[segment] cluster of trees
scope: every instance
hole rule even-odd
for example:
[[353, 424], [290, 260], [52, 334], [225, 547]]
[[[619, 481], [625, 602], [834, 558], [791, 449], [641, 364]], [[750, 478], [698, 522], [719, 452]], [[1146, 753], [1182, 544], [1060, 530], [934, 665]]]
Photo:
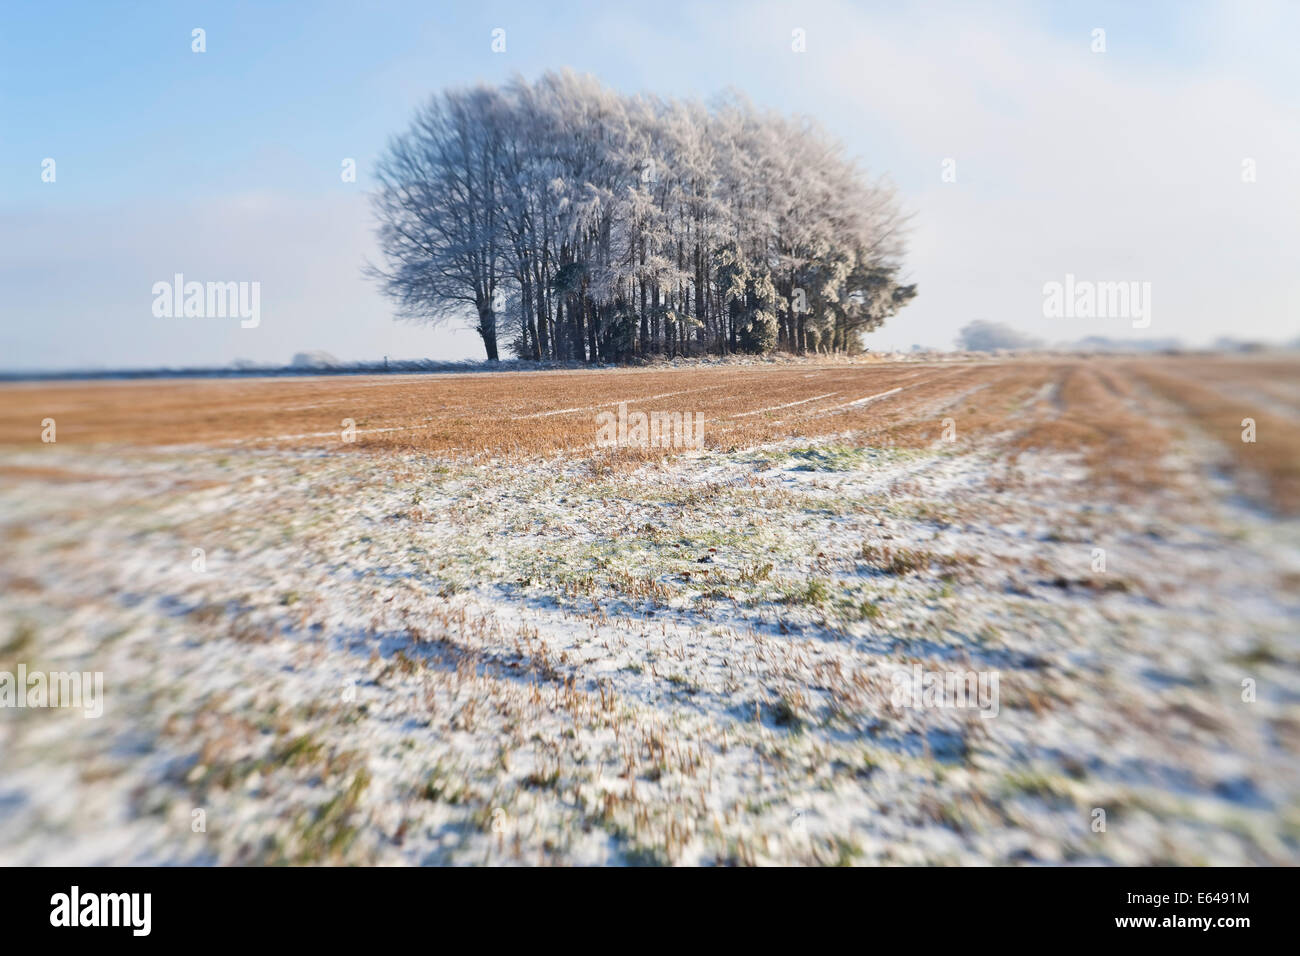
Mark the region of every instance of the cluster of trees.
[[1004, 324], [987, 320], [975, 320], [962, 328], [958, 334], [957, 347], [962, 350], [973, 351], [1024, 350], [1043, 347], [1043, 341]]
[[507, 85], [445, 91], [419, 110], [410, 129], [391, 141], [377, 168], [373, 202], [385, 266], [369, 268], [406, 319], [436, 322], [473, 312], [489, 361], [498, 359], [499, 343], [523, 358], [605, 362], [659, 354], [855, 351], [861, 338], [915, 296], [915, 286], [899, 282], [904, 221], [891, 188], [868, 181], [835, 143], [809, 122], [758, 111], [735, 93], [712, 104], [617, 95], [592, 78], [565, 71]]

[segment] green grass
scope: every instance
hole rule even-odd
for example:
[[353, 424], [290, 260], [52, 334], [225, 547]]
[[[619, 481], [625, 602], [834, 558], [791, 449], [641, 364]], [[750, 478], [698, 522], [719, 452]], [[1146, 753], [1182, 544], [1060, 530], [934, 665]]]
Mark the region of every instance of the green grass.
[[781, 603], [789, 605], [821, 606], [826, 604], [832, 596], [831, 586], [826, 579], [819, 577], [812, 577], [801, 584], [785, 589], [780, 599]]
[[841, 445], [827, 445], [793, 450], [787, 455], [795, 463], [792, 470], [810, 472], [844, 472], [857, 470], [873, 456], [870, 450]]

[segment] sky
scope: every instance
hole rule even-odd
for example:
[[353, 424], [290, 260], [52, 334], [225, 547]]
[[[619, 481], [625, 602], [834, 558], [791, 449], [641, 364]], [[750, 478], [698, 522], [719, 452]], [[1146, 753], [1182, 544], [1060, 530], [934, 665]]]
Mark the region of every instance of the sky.
[[[375, 159], [428, 96], [441, 89], [570, 67], [622, 91], [705, 98], [733, 86], [762, 106], [814, 116], [870, 173], [893, 181], [911, 218], [904, 277], [920, 286], [917, 299], [865, 342], [875, 350], [952, 345], [960, 328], [977, 319], [1006, 323], [1052, 343], [1090, 336], [1176, 338], [1199, 346], [1222, 336], [1278, 341], [1300, 337], [1300, 12], [1300, 3], [889, 3], [843, 2], [467, 3], [7, 2], [0, 35], [0, 370], [221, 366], [238, 359], [283, 364], [299, 351], [323, 350], [343, 360], [482, 358], [481, 341], [460, 322], [437, 328], [401, 323], [362, 268], [378, 259], [367, 195]], [[155, 317], [153, 286], [179, 273], [188, 280], [260, 282], [260, 320]], [[1044, 286], [1074, 281], [1149, 283], [1150, 319], [1046, 315]], [[356, 182], [341, 177], [344, 159], [356, 160]], [[492, 33], [505, 29], [505, 52], [492, 52]], [[192, 51], [195, 28], [204, 30], [205, 52]], [[805, 52], [793, 50], [796, 28], [806, 35]]]

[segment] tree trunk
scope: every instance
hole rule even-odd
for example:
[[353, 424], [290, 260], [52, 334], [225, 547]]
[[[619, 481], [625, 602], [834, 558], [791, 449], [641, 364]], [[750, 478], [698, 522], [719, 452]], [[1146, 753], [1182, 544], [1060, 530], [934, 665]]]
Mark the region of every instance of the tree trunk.
[[707, 316], [705, 310], [705, 297], [703, 267], [703, 253], [700, 244], [696, 242], [694, 255], [695, 289], [695, 317], [698, 323], [695, 332], [695, 337], [697, 344], [704, 344], [707, 327]]
[[537, 342], [537, 331], [532, 306], [532, 285], [525, 266], [523, 277], [519, 279], [521, 292], [521, 323], [523, 336], [524, 354], [521, 358], [530, 356], [536, 361], [539, 357]]
[[483, 341], [488, 362], [498, 362], [496, 327], [496, 317], [490, 305], [479, 306], [479, 332]]
[[553, 346], [555, 357], [558, 361], [564, 361], [566, 357], [566, 350], [567, 346], [564, 337], [565, 305], [565, 297], [558, 294], [555, 301], [554, 340]]
[[649, 336], [648, 317], [646, 312], [647, 292], [644, 273], [645, 261], [645, 240], [642, 236], [640, 244], [640, 263], [642, 270], [639, 280], [640, 292], [640, 353], [644, 356], [649, 352]]
[[660, 351], [660, 320], [659, 316], [660, 306], [660, 290], [657, 280], [652, 287], [652, 329], [651, 340], [656, 351]]

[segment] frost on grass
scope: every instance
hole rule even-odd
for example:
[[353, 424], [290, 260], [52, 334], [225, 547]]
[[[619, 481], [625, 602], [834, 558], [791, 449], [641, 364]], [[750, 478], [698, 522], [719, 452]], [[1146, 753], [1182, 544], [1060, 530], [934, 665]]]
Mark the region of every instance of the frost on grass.
[[[1100, 497], [1077, 456], [979, 446], [885, 449], [846, 435], [646, 461], [462, 461], [408, 452], [374, 456], [298, 451], [41, 450], [65, 472], [65, 481], [4, 484], [0, 665], [104, 671], [107, 703], [100, 721], [63, 711], [9, 710], [0, 715], [0, 859], [7, 863], [1009, 863], [1296, 863], [1300, 824], [1297, 592], [1280, 578], [1300, 567], [1298, 525], [1190, 493], [1137, 502]], [[919, 664], [926, 672], [994, 672], [1000, 677], [1000, 712], [897, 704], [894, 676]], [[1173, 451], [1164, 466], [1197, 488], [1196, 463]], [[6, 465], [32, 467], [33, 453], [12, 451]], [[1255, 680], [1257, 700], [1242, 701], [1245, 678]]]

